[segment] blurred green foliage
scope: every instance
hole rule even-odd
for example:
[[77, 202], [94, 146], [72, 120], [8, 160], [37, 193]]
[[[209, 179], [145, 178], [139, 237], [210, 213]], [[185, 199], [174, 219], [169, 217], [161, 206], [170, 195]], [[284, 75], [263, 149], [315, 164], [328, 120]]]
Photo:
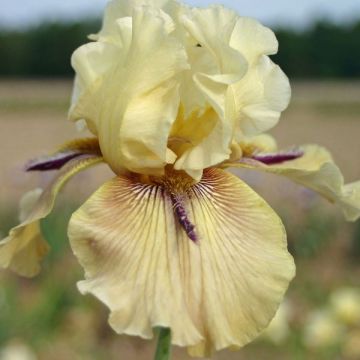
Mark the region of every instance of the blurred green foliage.
[[0, 68], [0, 76], [5, 77], [59, 77], [72, 76], [72, 70], [70, 64], [70, 58], [73, 51], [82, 44], [88, 41], [87, 36], [100, 28], [100, 21], [96, 20], [88, 20], [80, 22], [52, 23], [47, 23], [25, 30], [20, 31], [0, 30], [0, 57], [2, 66]]
[[353, 234], [351, 246], [350, 253], [351, 256], [355, 262], [358, 262], [360, 258], [360, 221], [359, 221], [355, 224], [354, 228], [354, 232]]
[[351, 24], [336, 24], [323, 20], [317, 22], [313, 26], [302, 32], [298, 32], [287, 29], [278, 29], [276, 32], [280, 46], [280, 52], [273, 58], [290, 77], [299, 78], [352, 78], [360, 76], [360, 62], [356, 60], [360, 57], [359, 38], [360, 40], [360, 20]]
[[310, 258], [316, 257], [322, 250], [328, 246], [336, 229], [336, 220], [332, 217], [327, 217], [315, 210], [316, 211], [308, 211], [307, 215], [301, 223], [296, 225], [293, 225], [289, 234], [290, 242], [290, 250], [295, 257]]
[[[360, 20], [350, 24], [335, 24], [328, 21], [322, 20], [317, 22], [312, 26], [302, 31], [297, 31], [285, 28], [280, 28], [275, 31], [280, 42], [280, 52], [273, 58], [291, 78], [353, 78], [360, 77], [360, 48], [359, 44], [360, 32]], [[70, 63], [70, 57], [75, 48], [88, 41], [87, 35], [98, 31], [100, 27], [100, 20], [93, 19], [79, 22], [53, 23], [47, 23], [25, 30], [17, 31], [4, 29], [0, 31], [0, 56], [1, 62], [0, 77], [64, 77], [73, 75]]]

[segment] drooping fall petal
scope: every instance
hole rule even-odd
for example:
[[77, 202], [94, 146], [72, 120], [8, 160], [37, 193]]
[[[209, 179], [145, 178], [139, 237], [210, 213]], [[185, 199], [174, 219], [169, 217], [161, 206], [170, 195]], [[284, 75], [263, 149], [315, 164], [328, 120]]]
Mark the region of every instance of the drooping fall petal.
[[319, 146], [313, 145], [307, 145], [298, 148], [298, 151], [303, 152], [303, 156], [295, 156], [295, 159], [271, 165], [267, 165], [260, 161], [249, 158], [243, 158], [240, 162], [224, 164], [224, 167], [244, 167], [285, 176], [294, 181], [319, 193], [331, 202], [335, 203], [340, 206], [347, 220], [354, 221], [360, 217], [360, 182], [356, 182], [344, 185], [344, 179], [341, 172], [334, 162], [331, 156], [327, 150]]
[[8, 236], [0, 241], [0, 267], [9, 268], [23, 276], [31, 277], [36, 275], [40, 270], [40, 262], [43, 257], [48, 251], [48, 246], [46, 242], [43, 238], [40, 229], [40, 220], [46, 217], [52, 210], [57, 195], [66, 182], [73, 176], [80, 171], [85, 169], [102, 161], [102, 158], [94, 155], [82, 155], [82, 157], [73, 159], [61, 169], [55, 178], [45, 190], [37, 189], [25, 195], [21, 203], [20, 216], [21, 224], [11, 229]]
[[234, 176], [220, 169], [210, 169], [205, 171], [201, 182], [191, 187], [183, 198], [183, 203], [195, 228], [199, 244], [194, 244], [187, 236], [175, 215], [171, 197], [163, 187], [139, 182], [139, 178], [133, 175], [117, 177], [103, 185], [71, 218], [69, 229], [70, 241], [75, 254], [84, 268], [86, 280], [79, 282], [81, 293], [92, 293], [111, 309], [110, 323], [117, 332], [149, 338], [153, 336], [153, 326], [171, 327], [173, 344], [188, 347], [191, 354], [195, 356], [209, 355], [212, 351], [234, 346], [241, 347], [256, 337], [270, 323], [294, 273], [294, 263], [287, 250], [285, 231], [280, 219], [266, 203], [244, 183]]
[[50, 155], [44, 156], [31, 160], [25, 167], [26, 171], [41, 171], [56, 170], [61, 168], [72, 159], [80, 157], [84, 155], [88, 155], [101, 156], [101, 153], [98, 141], [96, 138], [82, 138], [70, 141], [62, 145], [57, 151]]

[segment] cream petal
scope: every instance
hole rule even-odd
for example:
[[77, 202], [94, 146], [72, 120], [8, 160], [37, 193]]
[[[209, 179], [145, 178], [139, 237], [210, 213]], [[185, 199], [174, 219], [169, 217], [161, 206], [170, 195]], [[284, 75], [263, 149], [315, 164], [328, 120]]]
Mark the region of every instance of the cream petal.
[[[178, 170], [183, 170], [197, 181], [200, 181], [202, 175], [203, 169], [220, 163], [229, 158], [231, 151], [229, 144], [231, 137], [231, 129], [219, 121], [216, 121], [212, 131], [205, 135], [197, 145], [186, 150], [177, 160], [174, 165], [174, 168]], [[197, 129], [199, 135], [201, 132], [201, 128]], [[211, 119], [206, 119], [207, 121]]]
[[[95, 84], [91, 96], [86, 95], [87, 103], [81, 106], [76, 114], [76, 118], [84, 118], [96, 128], [102, 152], [107, 162], [116, 173], [121, 173], [124, 168], [136, 172], [150, 173], [155, 174], [162, 173], [166, 164], [175, 160], [175, 156], [167, 147], [167, 142], [171, 127], [176, 118], [179, 104], [179, 87], [174, 77], [188, 67], [186, 53], [183, 47], [175, 37], [169, 33], [168, 18], [161, 10], [145, 6], [133, 8], [131, 22], [131, 33], [121, 21], [127, 18], [120, 19], [117, 23], [118, 27], [118, 36], [124, 36], [116, 57], [108, 58], [104, 55], [103, 61], [111, 64]], [[112, 46], [112, 44], [97, 42], [103, 47]]]
[[230, 41], [230, 46], [239, 51], [243, 54], [249, 63], [252, 63], [257, 60], [260, 55], [275, 55], [278, 51], [278, 42], [275, 35], [272, 30], [264, 26], [256, 20], [248, 17], [240, 17], [236, 22]]
[[347, 220], [354, 221], [360, 217], [360, 182], [344, 185], [344, 179], [341, 172], [334, 162], [331, 156], [327, 150], [317, 145], [306, 145], [298, 148], [303, 152], [303, 156], [291, 161], [286, 161], [279, 164], [270, 165], [266, 165], [258, 161], [243, 158], [239, 163], [224, 164], [224, 167], [245, 167], [285, 176], [294, 181], [317, 192], [331, 202], [335, 203], [340, 206]]
[[237, 81], [247, 72], [247, 63], [242, 54], [238, 51], [232, 48], [229, 44], [232, 33], [238, 17], [236, 13], [221, 6], [213, 6], [205, 9], [195, 8], [183, 15], [182, 19], [184, 26], [195, 40], [203, 47], [210, 51], [218, 67], [218, 74], [207, 74], [210, 75], [227, 75], [219, 78], [219, 82], [227, 84]]
[[236, 84], [231, 85], [235, 104], [234, 109], [235, 113], [233, 116], [238, 120], [238, 133], [235, 137], [248, 136], [253, 136], [270, 129], [276, 125], [280, 117], [282, 111], [286, 109], [289, 103], [291, 95], [291, 90], [288, 78], [282, 71], [279, 66], [275, 65], [267, 56], [261, 56], [258, 61], [253, 64], [244, 78]]
[[[228, 85], [238, 82], [246, 73], [248, 69], [248, 65], [243, 55], [229, 45], [230, 40], [236, 21], [238, 17], [236, 13], [221, 6], [214, 6], [204, 9], [194, 8], [183, 14], [182, 21], [185, 28], [196, 42], [201, 46], [198, 50], [197, 61], [191, 61], [193, 80], [205, 98], [217, 112], [222, 122], [230, 122], [225, 107]], [[204, 59], [209, 63], [204, 65]], [[190, 61], [194, 58], [190, 56]], [[190, 93], [196, 93], [195, 90]]]
[[31, 277], [37, 275], [40, 270], [40, 262], [47, 252], [49, 247], [41, 235], [40, 220], [46, 217], [52, 210], [57, 195], [66, 182], [74, 175], [80, 171], [98, 163], [102, 160], [100, 157], [92, 156], [85, 156], [72, 160], [60, 170], [56, 177], [48, 187], [44, 191], [37, 189], [25, 195], [21, 203], [20, 216], [21, 224], [11, 229], [8, 236], [4, 239], [0, 241], [0, 267], [4, 268], [8, 268], [23, 276]]
[[251, 137], [246, 137], [242, 139], [241, 138], [240, 144], [243, 150], [244, 155], [246, 156], [255, 154], [261, 152], [269, 153], [274, 152], [277, 150], [277, 143], [274, 137], [268, 134], [262, 134]]
[[[189, 146], [185, 152], [177, 153], [178, 158], [175, 164], [176, 169], [185, 171], [195, 179], [200, 180], [203, 169], [213, 166], [229, 158], [231, 152], [229, 143], [231, 143], [233, 134], [233, 120], [228, 118], [228, 114], [233, 112], [228, 110], [232, 108], [232, 98], [227, 96], [228, 90], [228, 84], [221, 82], [222, 75], [211, 76], [201, 73], [195, 73], [192, 80], [187, 79], [189, 83], [184, 87], [182, 84], [182, 91], [187, 91], [186, 98], [181, 94], [181, 100], [184, 107], [184, 121], [177, 120], [174, 124], [175, 129], [180, 126], [176, 123], [186, 124], [187, 132], [194, 131], [194, 135], [190, 136], [198, 138], [201, 135], [200, 141], [191, 142], [192, 146]], [[206, 110], [201, 113], [197, 107], [202, 101]], [[182, 137], [181, 131], [177, 133], [173, 128], [172, 133], [178, 137]], [[198, 116], [194, 122], [194, 114]], [[196, 85], [197, 92], [194, 85], [188, 85], [192, 83]], [[188, 111], [195, 110], [190, 114]], [[192, 73], [196, 70], [192, 68]], [[201, 96], [198, 95], [200, 90]]]
[[281, 220], [265, 202], [245, 184], [234, 176], [219, 169], [205, 170], [203, 180], [190, 189], [185, 201], [189, 218], [194, 222], [200, 245], [195, 245], [187, 236], [174, 216], [173, 204], [167, 192], [161, 186], [140, 183], [135, 176], [119, 176], [104, 185], [72, 216], [69, 227], [69, 236], [72, 248], [85, 270], [86, 280], [79, 282], [81, 293], [92, 293], [111, 309], [110, 324], [117, 332], [149, 338], [153, 336], [153, 326], [171, 327], [173, 344], [188, 347], [191, 354], [195, 356], [209, 355], [213, 351], [233, 346], [240, 347], [255, 338], [270, 322], [294, 274], [294, 261], [287, 251], [286, 236]]
[[97, 135], [97, 129], [92, 115], [98, 111], [98, 101], [94, 101], [94, 94], [99, 88], [101, 79], [107, 71], [109, 71], [113, 65], [113, 59], [116, 58], [120, 60], [121, 53], [120, 50], [123, 47], [112, 44], [98, 42], [94, 42], [80, 46], [73, 54], [71, 60], [71, 64], [76, 73], [71, 106], [69, 112], [69, 119], [73, 121], [85, 120], [89, 129], [93, 134]]
[[344, 185], [342, 189], [342, 193], [338, 201], [339, 202], [346, 219], [350, 221], [356, 221], [360, 216], [360, 181]]
[[120, 135], [123, 158], [123, 162], [127, 164], [127, 168], [131, 169], [137, 172], [147, 172], [146, 168], [150, 169], [149, 171], [154, 174], [159, 167], [161, 174], [164, 166], [168, 163], [173, 163], [176, 159], [176, 155], [171, 152], [167, 147], [168, 143], [168, 138], [172, 125], [176, 118], [179, 106], [179, 87], [171, 83], [169, 85], [160, 87], [142, 96], [137, 98], [129, 103], [123, 119], [124, 126]]
[[170, 136], [171, 147], [179, 157], [173, 167], [177, 170], [184, 170], [197, 181], [200, 181], [203, 169], [219, 163], [229, 157], [228, 142], [223, 140], [231, 136], [231, 130], [227, 126], [227, 134], [215, 111], [210, 108], [202, 114], [194, 113], [186, 119], [181, 110], [178, 118], [174, 124]]
[[103, 23], [101, 31], [97, 34], [90, 36], [90, 39], [112, 42], [116, 35], [117, 30], [115, 24], [118, 19], [125, 17], [131, 17], [133, 14], [133, 8], [136, 7], [147, 6], [162, 9], [163, 12], [169, 16], [168, 22], [169, 30], [173, 29], [173, 26], [171, 18], [175, 19], [181, 5], [177, 1], [171, 0], [112, 0], [107, 4], [104, 15]]

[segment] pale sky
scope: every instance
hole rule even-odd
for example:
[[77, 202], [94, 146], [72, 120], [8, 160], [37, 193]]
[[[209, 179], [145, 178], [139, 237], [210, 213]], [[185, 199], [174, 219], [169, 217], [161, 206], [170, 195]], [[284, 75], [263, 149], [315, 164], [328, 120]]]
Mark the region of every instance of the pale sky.
[[[187, 3], [197, 6], [204, 6], [214, 3], [220, 3], [228, 7], [235, 9], [241, 15], [254, 17], [268, 25], [283, 24], [297, 26], [303, 26], [311, 22], [312, 19], [323, 16], [340, 21], [350, 20], [354, 18], [360, 18], [360, 0], [186, 0]], [[108, 0], [0, 0], [0, 26], [10, 26], [14, 27], [25, 26], [45, 20], [80, 18], [86, 16], [100, 16], [107, 1]]]

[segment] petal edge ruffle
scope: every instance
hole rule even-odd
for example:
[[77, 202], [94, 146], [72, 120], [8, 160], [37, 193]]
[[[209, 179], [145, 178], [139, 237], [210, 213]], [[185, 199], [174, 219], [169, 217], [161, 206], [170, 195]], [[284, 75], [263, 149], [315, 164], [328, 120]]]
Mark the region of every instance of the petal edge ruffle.
[[[102, 157], [90, 156], [84, 156], [72, 160], [60, 170], [56, 177], [44, 191], [37, 189], [25, 195], [22, 202], [23, 207], [21, 213], [21, 224], [11, 229], [8, 236], [0, 241], [0, 267], [5, 268], [9, 268], [20, 275], [30, 277], [37, 275], [40, 270], [40, 262], [49, 249], [48, 245], [41, 235], [40, 220], [46, 217], [51, 211], [58, 193], [68, 180], [78, 172], [98, 163], [102, 161]], [[31, 196], [31, 205], [28, 201]], [[26, 209], [24, 212], [24, 204]]]
[[330, 154], [325, 148], [315, 145], [305, 145], [298, 148], [298, 150], [303, 152], [304, 155], [294, 160], [286, 161], [279, 164], [267, 165], [250, 158], [243, 158], [238, 162], [224, 163], [223, 168], [230, 167], [247, 168], [285, 176], [294, 181], [317, 192], [331, 202], [339, 205], [348, 221], [356, 221], [360, 216], [360, 182], [345, 185], [343, 176], [340, 170], [334, 162]]
[[187, 347], [193, 356], [209, 355], [212, 351], [234, 346], [243, 346], [257, 336], [270, 322], [294, 274], [294, 263], [287, 251], [285, 232], [280, 220], [270, 207], [245, 184], [234, 176], [219, 169], [205, 170], [203, 179], [190, 190], [186, 201], [188, 214], [196, 228], [200, 244], [196, 245], [189, 240], [174, 216], [171, 200], [167, 194], [160, 186], [140, 183], [135, 176], [119, 176], [104, 185], [72, 216], [69, 227], [69, 236], [72, 248], [85, 270], [86, 279], [78, 284], [82, 293], [92, 293], [111, 309], [110, 324], [117, 332], [151, 338], [153, 326], [171, 327], [173, 344]]

